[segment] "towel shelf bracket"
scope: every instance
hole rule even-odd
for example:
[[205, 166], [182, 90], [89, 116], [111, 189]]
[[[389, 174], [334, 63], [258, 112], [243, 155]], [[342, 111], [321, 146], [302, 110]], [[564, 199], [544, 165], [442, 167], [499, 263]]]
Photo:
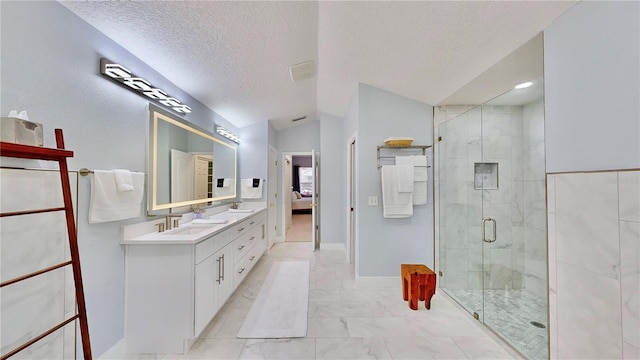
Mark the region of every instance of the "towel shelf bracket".
[[[378, 169], [382, 167], [381, 159], [393, 158], [401, 152], [403, 153], [407, 153], [407, 155], [416, 155], [404, 150], [421, 150], [422, 155], [427, 155], [425, 150], [432, 147], [432, 145], [417, 145], [398, 147], [394, 146], [390, 146], [379, 145], [377, 148], [377, 165]], [[395, 151], [396, 153], [392, 155], [386, 154], [384, 152]], [[426, 167], [431, 167], [430, 165]]]

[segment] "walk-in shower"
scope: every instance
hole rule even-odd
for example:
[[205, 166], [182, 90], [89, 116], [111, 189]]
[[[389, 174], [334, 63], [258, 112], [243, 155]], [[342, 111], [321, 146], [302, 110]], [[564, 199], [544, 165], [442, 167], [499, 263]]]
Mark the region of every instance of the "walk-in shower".
[[461, 305], [525, 356], [531, 359], [548, 358], [547, 243], [546, 221], [543, 80], [540, 76], [528, 89], [515, 89], [479, 106], [472, 107], [438, 126], [438, 135], [439, 249], [440, 288]]

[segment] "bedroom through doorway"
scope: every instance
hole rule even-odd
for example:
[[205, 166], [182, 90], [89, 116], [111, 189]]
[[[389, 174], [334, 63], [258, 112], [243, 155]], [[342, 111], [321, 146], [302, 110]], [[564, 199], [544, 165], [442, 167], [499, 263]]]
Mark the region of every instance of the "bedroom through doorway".
[[284, 238], [285, 242], [312, 242], [312, 222], [313, 184], [314, 180], [312, 155], [304, 153], [295, 153], [297, 154], [285, 155], [285, 189], [290, 189], [289, 193], [290, 199], [288, 206], [285, 206], [285, 225], [286, 232]]

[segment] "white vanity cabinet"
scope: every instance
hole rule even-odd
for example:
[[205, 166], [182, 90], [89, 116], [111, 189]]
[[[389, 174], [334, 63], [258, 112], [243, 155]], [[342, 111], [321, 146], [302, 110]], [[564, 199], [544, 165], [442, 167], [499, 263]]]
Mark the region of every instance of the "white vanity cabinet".
[[[194, 312], [194, 335], [199, 335], [234, 290], [233, 281], [233, 245], [231, 241], [232, 231], [227, 230], [222, 233], [212, 237], [196, 245], [196, 250]], [[201, 262], [197, 261], [204, 258]]]
[[[265, 211], [258, 211], [239, 221], [231, 222], [222, 229], [218, 228], [213, 234], [200, 240], [182, 242], [178, 239], [166, 240], [151, 240], [151, 235], [145, 235], [143, 240], [130, 239], [122, 241], [126, 245], [125, 268], [125, 338], [127, 351], [133, 353], [185, 353], [228, 299], [266, 249], [265, 224]], [[151, 234], [154, 239], [162, 237]]]

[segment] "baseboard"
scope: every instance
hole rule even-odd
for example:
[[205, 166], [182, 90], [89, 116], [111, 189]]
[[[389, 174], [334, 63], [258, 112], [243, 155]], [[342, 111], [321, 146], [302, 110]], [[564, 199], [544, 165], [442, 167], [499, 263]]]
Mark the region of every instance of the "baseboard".
[[102, 360], [123, 359], [127, 353], [126, 348], [126, 343], [124, 337], [116, 343], [108, 349], [108, 350], [98, 357], [98, 359]]
[[357, 288], [402, 288], [401, 276], [381, 277], [368, 276], [364, 277], [356, 275], [356, 284]]
[[337, 250], [346, 251], [346, 248], [344, 244], [342, 243], [320, 243], [320, 250]]

